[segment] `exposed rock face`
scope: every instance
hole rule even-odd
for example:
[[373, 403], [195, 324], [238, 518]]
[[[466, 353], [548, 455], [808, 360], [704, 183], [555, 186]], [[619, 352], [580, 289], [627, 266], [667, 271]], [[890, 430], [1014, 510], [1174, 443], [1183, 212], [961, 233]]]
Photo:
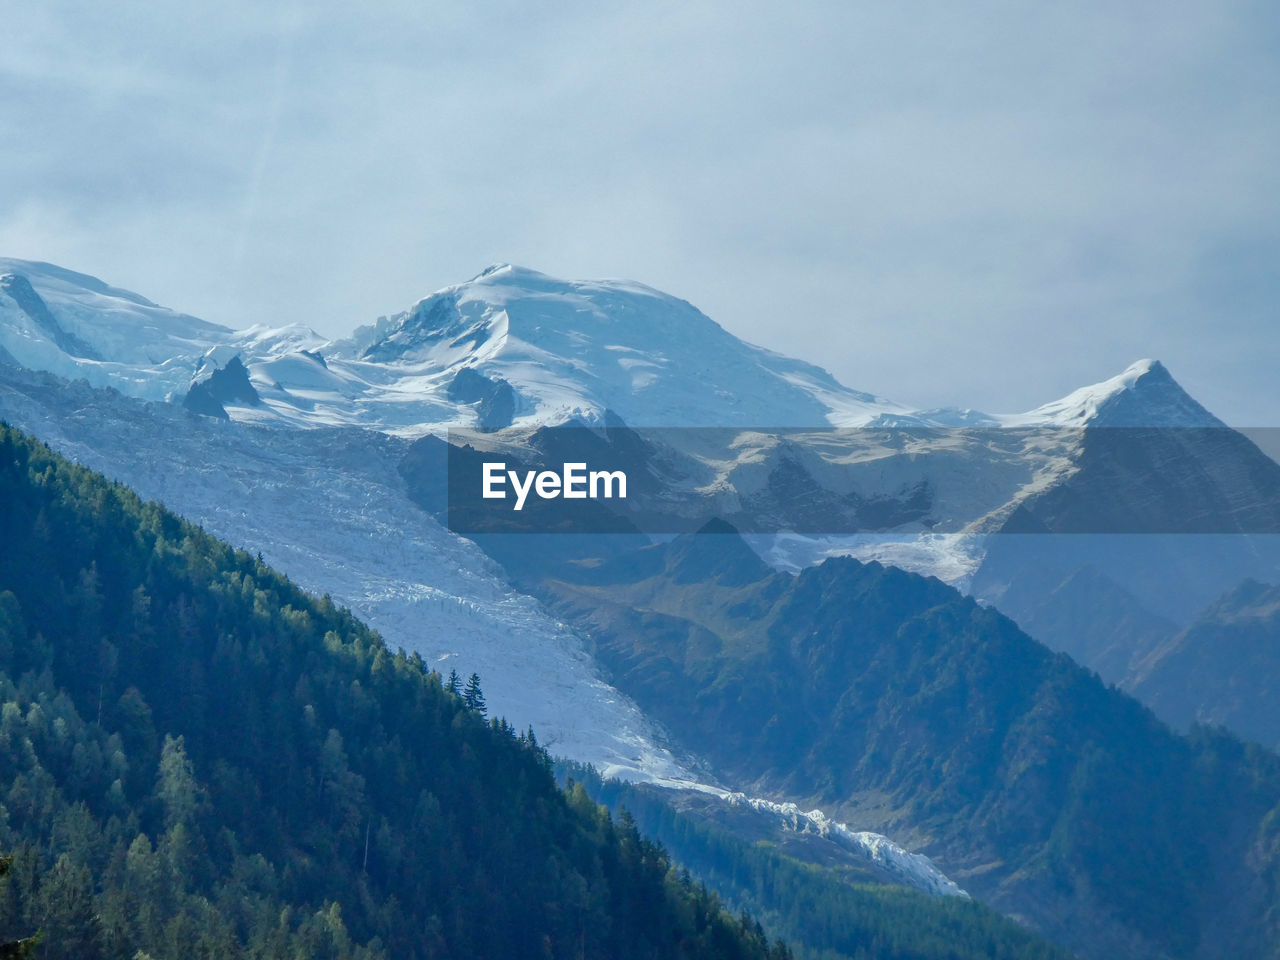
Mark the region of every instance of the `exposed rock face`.
[[186, 408], [196, 413], [226, 419], [230, 419], [224, 404], [234, 404], [248, 406], [257, 406], [261, 404], [261, 398], [251, 382], [248, 371], [237, 354], [224, 367], [216, 369], [206, 377], [194, 383], [183, 402]]
[[7, 274], [0, 277], [0, 290], [5, 294], [62, 350], [73, 357], [91, 360], [102, 360], [101, 355], [90, 345], [61, 326], [24, 274]]
[[459, 369], [448, 387], [447, 394], [449, 399], [459, 403], [475, 404], [477, 412], [477, 424], [481, 430], [491, 431], [510, 426], [516, 410], [516, 394], [509, 382], [500, 378], [490, 379], [469, 366]]

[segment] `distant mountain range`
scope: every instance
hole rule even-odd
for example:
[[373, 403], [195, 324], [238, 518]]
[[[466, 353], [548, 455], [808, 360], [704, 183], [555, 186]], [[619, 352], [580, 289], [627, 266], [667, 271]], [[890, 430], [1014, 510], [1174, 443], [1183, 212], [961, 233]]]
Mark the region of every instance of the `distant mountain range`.
[[437, 426], [479, 424], [494, 405], [472, 396], [479, 384], [508, 384], [508, 412], [496, 424], [560, 422], [572, 417], [598, 419], [609, 409], [635, 425], [805, 425], [864, 422], [882, 414], [907, 413], [904, 407], [843, 387], [821, 368], [742, 343], [689, 304], [639, 284], [619, 282], [570, 283], [510, 265], [492, 267], [466, 283], [433, 294], [405, 312], [356, 330], [348, 339], [332, 341], [297, 325], [235, 331], [160, 308], [139, 296], [47, 264], [0, 259], [0, 274], [9, 278], [0, 289], [0, 346], [21, 364], [150, 400], [178, 399], [239, 356], [255, 394], [224, 397], [232, 419], [309, 426], [359, 425], [392, 433], [421, 434]]
[[485, 400], [482, 384], [506, 384], [509, 413], [495, 425], [544, 425], [569, 421], [602, 422], [608, 410], [633, 427], [1094, 426], [1221, 426], [1220, 422], [1187, 396], [1155, 361], [1140, 361], [1118, 376], [1021, 415], [991, 415], [968, 409], [918, 410], [841, 385], [822, 368], [744, 343], [688, 303], [640, 284], [622, 281], [564, 281], [524, 268], [501, 264], [335, 341], [297, 324], [233, 330], [158, 306], [145, 298], [51, 264], [0, 258], [0, 348], [18, 364], [151, 400], [178, 400], [239, 357], [252, 390], [222, 398], [233, 420], [314, 426], [359, 425], [395, 434], [418, 435], [439, 427], [480, 425], [497, 404]]
[[[532, 723], [551, 752], [597, 765], [604, 774], [816, 808], [935, 856], [954, 881], [1094, 957], [1237, 956], [1273, 939], [1272, 839], [1261, 820], [1276, 804], [1266, 755], [1235, 760], [1231, 739], [1183, 741], [1026, 634], [1130, 689], [1169, 723], [1216, 722], [1273, 746], [1279, 739], [1271, 691], [1280, 679], [1280, 633], [1268, 584], [1280, 583], [1280, 466], [1190, 398], [1158, 361], [1139, 361], [1120, 374], [1023, 414], [917, 409], [844, 387], [819, 367], [746, 345], [687, 303], [632, 282], [565, 282], [522, 268], [501, 265], [333, 342], [299, 325], [230, 331], [50, 264], [0, 259], [0, 417], [274, 564], [302, 586], [346, 604], [385, 637], [445, 671], [480, 672], [491, 707], [521, 728]], [[686, 520], [730, 519], [745, 535], [705, 534], [636, 552], [634, 540], [483, 540], [447, 529], [439, 468], [450, 438], [532, 461], [561, 452], [553, 426], [590, 431], [598, 448], [647, 467], [656, 449]], [[1107, 790], [1166, 797], [1167, 805], [1106, 808]], [[1219, 844], [1194, 836], [1217, 803], [1231, 835]], [[902, 670], [862, 675], [856, 647]], [[1256, 790], [1239, 784], [1231, 764], [1258, 774]], [[852, 626], [865, 617], [880, 625], [864, 637]]]

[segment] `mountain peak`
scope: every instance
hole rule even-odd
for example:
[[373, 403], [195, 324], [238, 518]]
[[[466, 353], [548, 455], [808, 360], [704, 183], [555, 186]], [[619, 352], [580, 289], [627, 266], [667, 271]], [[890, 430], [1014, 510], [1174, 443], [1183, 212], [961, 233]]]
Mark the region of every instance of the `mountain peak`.
[[565, 280], [509, 263], [497, 263], [463, 283], [445, 288], [336, 346], [334, 352], [414, 375], [420, 388], [435, 389], [435, 383], [451, 383], [460, 367], [472, 367], [487, 380], [511, 384], [518, 416], [537, 423], [600, 422], [609, 409], [633, 426], [797, 426], [856, 425], [886, 412], [904, 413], [904, 408], [844, 387], [822, 368], [742, 342], [688, 302], [640, 283], [624, 280]]
[[564, 283], [551, 276], [530, 268], [507, 262], [498, 262], [488, 266], [460, 287], [486, 280], [495, 280], [509, 282], [517, 282], [530, 280], [553, 283]]
[[666, 566], [676, 583], [694, 583], [714, 578], [728, 586], [743, 586], [769, 577], [774, 571], [751, 548], [732, 525], [720, 518], [712, 518], [695, 533], [678, 536], [666, 546]]
[[40, 262], [0, 257], [0, 347], [23, 367], [50, 372], [70, 380], [85, 379], [95, 386], [112, 386], [149, 399], [160, 400], [186, 390], [197, 357], [232, 334], [229, 329], [166, 309], [137, 294], [111, 286], [94, 277]]
[[21, 275], [34, 282], [35, 288], [43, 290], [47, 294], [89, 293], [126, 301], [144, 307], [154, 308], [158, 305], [136, 293], [106, 284], [96, 277], [74, 271], [43, 261], [31, 261], [12, 258], [0, 257], [0, 273]]
[[1065, 397], [1019, 416], [1004, 418], [1008, 425], [1072, 427], [1220, 427], [1224, 424], [1187, 394], [1161, 362], [1153, 359], [1141, 359], [1131, 364], [1117, 376], [1079, 389]]
[[489, 277], [501, 272], [513, 270], [513, 265], [505, 262], [499, 262], [488, 266], [473, 278], [471, 282]]
[[1159, 360], [1146, 358], [1135, 361], [1117, 376], [1105, 382], [1109, 384], [1117, 384], [1117, 389], [1138, 390], [1151, 390], [1158, 385], [1162, 388], [1173, 387], [1182, 390], [1165, 366]]

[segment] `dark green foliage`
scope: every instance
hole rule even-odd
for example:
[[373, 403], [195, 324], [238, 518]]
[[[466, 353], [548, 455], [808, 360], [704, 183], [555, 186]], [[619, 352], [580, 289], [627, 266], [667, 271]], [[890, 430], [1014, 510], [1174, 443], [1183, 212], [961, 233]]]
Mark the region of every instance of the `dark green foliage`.
[[673, 872], [664, 853], [628, 823], [616, 823], [581, 790], [563, 794], [534, 740], [467, 708], [418, 657], [389, 652], [379, 638], [327, 599], [311, 599], [248, 553], [234, 549], [0, 425], [0, 835], [0, 848], [13, 851], [12, 867], [0, 881], [0, 940], [44, 930], [40, 956], [51, 958], [274, 958], [585, 957], [608, 958], [783, 958], [786, 949], [766, 941], [755, 925], [725, 913], [714, 896]]
[[475, 711], [484, 716], [487, 710], [487, 706], [481, 688], [479, 675], [473, 672], [468, 679], [463, 695], [463, 702], [468, 709]]
[[959, 898], [931, 896], [901, 887], [846, 881], [839, 871], [794, 860], [767, 843], [753, 843], [680, 812], [665, 802], [658, 789], [601, 779], [592, 768], [570, 763], [557, 764], [558, 775], [581, 783], [590, 796], [626, 818], [631, 817], [642, 832], [662, 843], [677, 861], [719, 893], [730, 904], [759, 917], [766, 931], [789, 941], [800, 960], [1067, 960], [1071, 955], [980, 903]]
[[[35, 951], [43, 935], [38, 933], [36, 935], [16, 940], [7, 940], [0, 943], [0, 960], [19, 960], [23, 958], [34, 956]], [[13, 857], [9, 856], [0, 857], [0, 881], [9, 874], [13, 861]]]

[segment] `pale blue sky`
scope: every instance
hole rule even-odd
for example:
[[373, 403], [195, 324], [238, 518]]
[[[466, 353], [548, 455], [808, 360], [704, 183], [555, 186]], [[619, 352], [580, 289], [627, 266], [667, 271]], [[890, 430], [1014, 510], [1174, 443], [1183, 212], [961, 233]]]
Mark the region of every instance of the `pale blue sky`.
[[1237, 425], [1280, 425], [1280, 13], [1273, 2], [1040, 4], [985, 2], [555, 4], [397, 3], [0, 3], [6, 37], [0, 48], [0, 255], [52, 260], [222, 324], [301, 322], [338, 334], [501, 260], [565, 277], [633, 277], [688, 299], [742, 338], [823, 364], [848, 385], [911, 403], [1019, 411], [1115, 373], [1137, 357], [1157, 356], [1205, 405]]

